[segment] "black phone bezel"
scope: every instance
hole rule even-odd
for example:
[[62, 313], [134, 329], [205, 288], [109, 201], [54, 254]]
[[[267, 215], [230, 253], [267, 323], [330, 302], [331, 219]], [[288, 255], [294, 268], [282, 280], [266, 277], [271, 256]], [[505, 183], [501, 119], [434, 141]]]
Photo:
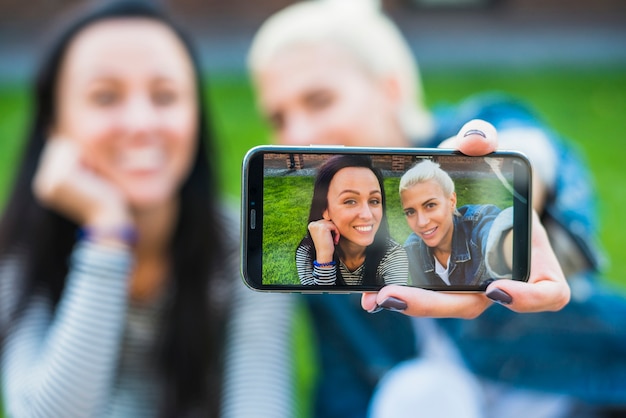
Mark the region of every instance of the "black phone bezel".
[[[381, 287], [369, 286], [341, 285], [323, 286], [275, 284], [270, 285], [262, 283], [263, 213], [264, 208], [263, 193], [264, 156], [268, 153], [287, 154], [355, 154], [378, 155], [394, 154], [421, 157], [461, 156], [468, 157], [456, 150], [433, 148], [408, 148], [321, 146], [310, 146], [306, 147], [294, 146], [262, 145], [250, 149], [243, 159], [242, 170], [241, 233], [241, 274], [246, 285], [253, 290], [275, 292], [321, 293], [346, 293], [370, 291], [377, 291]], [[520, 152], [499, 150], [488, 155], [468, 158], [483, 158], [489, 156], [507, 158], [513, 158], [514, 174], [514, 188], [521, 198], [514, 198], [514, 235], [512, 280], [528, 281], [530, 269], [530, 254], [532, 215], [531, 193], [532, 189], [532, 171], [528, 158]], [[483, 292], [487, 285], [479, 286], [421, 286], [421, 288], [438, 291], [461, 292]]]

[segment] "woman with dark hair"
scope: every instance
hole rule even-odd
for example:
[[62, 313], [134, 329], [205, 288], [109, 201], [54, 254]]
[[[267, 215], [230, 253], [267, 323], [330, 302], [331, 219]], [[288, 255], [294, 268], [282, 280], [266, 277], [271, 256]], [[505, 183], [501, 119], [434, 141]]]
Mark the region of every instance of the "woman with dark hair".
[[320, 167], [315, 182], [311, 207], [308, 222], [308, 232], [296, 250], [296, 263], [301, 283], [305, 285], [365, 285], [406, 284], [408, 277], [408, 262], [406, 253], [403, 248], [390, 237], [386, 212], [384, 182], [381, 172], [373, 166], [370, 157], [359, 155], [338, 155], [330, 158]]
[[[112, 2], [79, 13], [56, 34], [38, 73], [34, 102], [34, 118], [17, 179], [0, 224], [0, 343], [2, 387], [5, 407], [9, 416], [246, 416], [241, 411], [256, 401], [250, 416], [290, 416], [287, 372], [282, 360], [287, 324], [263, 311], [261, 322], [244, 319], [253, 293], [244, 291], [237, 273], [237, 242], [229, 238], [237, 227], [216, 201], [219, 195], [213, 162], [213, 139], [208, 130], [198, 64], [189, 41], [158, 8], [143, 2]], [[261, 373], [250, 359], [263, 358], [264, 366], [275, 357], [274, 373]]]

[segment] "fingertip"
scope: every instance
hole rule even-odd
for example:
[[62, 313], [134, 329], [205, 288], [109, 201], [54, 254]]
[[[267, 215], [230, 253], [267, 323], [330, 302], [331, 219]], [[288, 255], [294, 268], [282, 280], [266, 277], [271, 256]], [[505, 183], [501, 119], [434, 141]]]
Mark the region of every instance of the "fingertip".
[[483, 120], [475, 119], [465, 123], [457, 135], [458, 150], [465, 154], [472, 156], [479, 156], [489, 154], [497, 149], [497, 131], [493, 125]]
[[486, 290], [486, 296], [493, 301], [503, 305], [516, 312], [527, 313], [546, 311], [558, 311], [567, 305], [570, 299], [570, 289], [566, 282], [561, 283], [549, 280], [544, 280], [534, 283], [505, 279], [492, 283]]
[[377, 305], [376, 297], [377, 293], [372, 293], [366, 292], [362, 294], [361, 303], [362, 308], [368, 312], [372, 312], [373, 310]]

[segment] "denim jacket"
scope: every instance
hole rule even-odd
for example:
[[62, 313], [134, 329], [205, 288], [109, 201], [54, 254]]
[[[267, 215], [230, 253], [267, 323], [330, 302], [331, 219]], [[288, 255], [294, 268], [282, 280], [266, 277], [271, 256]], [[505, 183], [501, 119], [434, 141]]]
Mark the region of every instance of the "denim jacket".
[[[535, 114], [516, 100], [501, 94], [480, 94], [457, 105], [435, 109], [438, 128], [437, 136], [417, 146], [436, 146], [442, 140], [455, 135], [467, 120], [478, 118], [490, 121], [499, 131], [512, 127], [537, 127], [547, 134], [556, 156], [556, 180], [543, 217], [544, 224], [552, 223], [563, 230], [579, 248], [588, 267], [575, 276], [587, 283], [585, 293], [574, 292], [572, 302], [561, 311], [530, 314], [518, 314], [496, 304], [475, 320], [443, 319], [437, 320], [457, 346], [469, 368], [477, 375], [527, 388], [569, 395], [590, 403], [608, 406], [626, 403], [626, 299], [608, 289], [595, 279], [602, 259], [596, 238], [598, 217], [590, 174], [575, 148], [546, 127]], [[322, 343], [320, 348], [315, 417], [363, 417], [375, 385], [384, 372], [399, 362], [416, 354], [416, 339], [408, 317], [391, 312], [381, 312], [371, 316], [361, 309], [359, 295], [305, 295], [317, 339]]]
[[[577, 268], [564, 269], [568, 274], [579, 273], [599, 272], [605, 261], [598, 237], [598, 228], [597, 197], [591, 175], [586, 164], [573, 143], [565, 140], [550, 128], [528, 107], [518, 100], [505, 94], [497, 93], [483, 93], [468, 98], [459, 105], [449, 106], [440, 106], [435, 109], [437, 132], [434, 139], [426, 145], [431, 146], [457, 134], [458, 130], [470, 119], [483, 119], [494, 125], [501, 137], [503, 133], [516, 129], [536, 130], [545, 136], [547, 149], [538, 151], [555, 156], [550, 164], [554, 166], [555, 177], [553, 187], [548, 193], [541, 219], [550, 237], [562, 236], [570, 242], [563, 246], [558, 242], [551, 242], [562, 265], [569, 259], [579, 258]], [[524, 139], [515, 144], [506, 144], [524, 149]]]
[[[487, 263], [486, 254], [495, 252], [493, 248], [499, 244], [500, 239], [493, 239], [494, 235], [490, 233], [495, 220], [501, 212], [501, 209], [494, 205], [466, 205], [459, 208], [453, 219], [454, 227], [452, 241], [452, 249], [448, 266], [450, 285], [477, 285], [496, 278], [503, 278], [501, 267], [494, 268]], [[417, 286], [437, 286], [447, 287], [448, 285], [439, 277], [435, 271], [434, 255], [432, 249], [428, 247], [420, 237], [413, 233], [411, 233], [404, 244], [409, 258], [410, 283]], [[498, 270], [502, 273], [496, 275], [494, 270]], [[507, 229], [511, 229], [510, 223]]]
[[[500, 305], [494, 305], [475, 320], [445, 319], [438, 320], [460, 350], [468, 367], [477, 375], [531, 389], [564, 394], [594, 405], [626, 407], [626, 297], [599, 279], [603, 260], [597, 241], [599, 215], [596, 210], [597, 201], [589, 171], [573, 144], [567, 143], [542, 123], [531, 111], [515, 100], [500, 94], [484, 94], [469, 99], [461, 105], [439, 113], [440, 139], [454, 135], [466, 120], [478, 118], [490, 121], [500, 132], [517, 127], [539, 128], [548, 137], [556, 158], [555, 182], [547, 198], [542, 220], [561, 264], [565, 265], [570, 258], [582, 260], [577, 266], [577, 271], [571, 270], [566, 276], [572, 288], [572, 300], [562, 311], [525, 314], [518, 314]], [[558, 235], [569, 238], [574, 256], [562, 250], [554, 239]]]

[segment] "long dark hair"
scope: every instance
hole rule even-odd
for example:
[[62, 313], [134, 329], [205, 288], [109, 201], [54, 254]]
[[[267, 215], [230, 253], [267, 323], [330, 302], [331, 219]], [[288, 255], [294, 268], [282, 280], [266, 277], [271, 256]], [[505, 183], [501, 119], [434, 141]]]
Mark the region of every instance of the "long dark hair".
[[223, 237], [219, 215], [212, 196], [219, 195], [213, 161], [209, 162], [208, 157], [213, 155], [213, 139], [208, 129], [207, 110], [202, 99], [203, 89], [198, 60], [189, 39], [165, 13], [150, 2], [138, 1], [117, 1], [113, 2], [100, 2], [97, 6], [75, 11], [59, 26], [51, 39], [37, 73], [33, 101], [34, 111], [33, 118], [15, 183], [0, 224], [0, 258], [18, 253], [24, 269], [21, 279], [24, 284], [13, 318], [18, 316], [35, 289], [42, 289], [49, 294], [55, 307], [61, 297], [68, 272], [68, 259], [76, 240], [78, 226], [71, 221], [37, 203], [33, 194], [31, 185], [48, 133], [56, 118], [55, 100], [60, 68], [69, 46], [74, 38], [90, 25], [103, 20], [143, 18], [153, 19], [169, 27], [183, 43], [193, 64], [197, 85], [198, 119], [198, 147], [193, 166], [179, 193], [180, 213], [171, 245], [173, 286], [174, 297], [164, 317], [165, 324], [159, 346], [155, 351], [155, 361], [167, 386], [161, 410], [162, 416], [183, 416], [193, 414], [219, 416], [220, 372], [223, 313], [211, 311], [208, 297], [211, 277], [216, 277], [216, 266], [222, 266], [224, 258]]
[[[382, 217], [379, 228], [371, 245], [366, 248], [363, 280], [363, 284], [369, 285], [384, 284], [382, 278], [377, 276], [377, 269], [387, 250], [390, 235], [386, 211], [386, 199], [383, 176], [380, 170], [374, 166], [370, 157], [365, 155], [352, 154], [348, 155], [339, 155], [330, 157], [319, 169], [315, 180], [313, 196], [309, 214], [308, 223], [322, 219], [323, 213], [328, 208], [328, 193], [330, 184], [337, 172], [344, 168], [353, 167], [362, 167], [371, 170], [377, 178], [381, 192]], [[316, 256], [316, 251], [308, 230], [302, 242], [311, 249], [314, 260]], [[337, 269], [337, 284], [342, 285], [346, 284], [339, 269]], [[337, 245], [333, 256], [334, 260], [339, 264], [340, 249]]]

